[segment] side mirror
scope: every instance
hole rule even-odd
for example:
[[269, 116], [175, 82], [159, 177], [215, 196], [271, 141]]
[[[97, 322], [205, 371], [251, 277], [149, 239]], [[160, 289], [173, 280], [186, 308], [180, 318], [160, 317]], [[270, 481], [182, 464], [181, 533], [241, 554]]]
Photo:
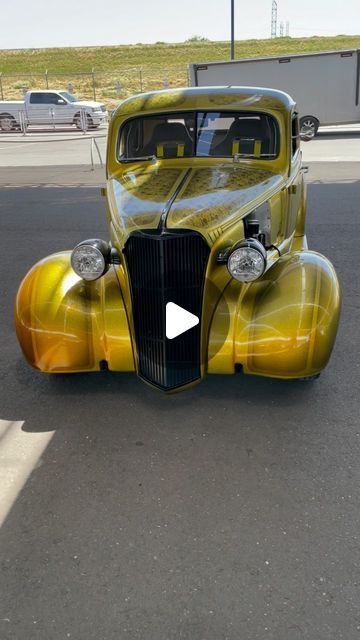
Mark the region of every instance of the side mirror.
[[59, 98], [57, 101], [57, 104], [60, 105], [65, 105], [66, 103], [67, 102], [63, 99]]

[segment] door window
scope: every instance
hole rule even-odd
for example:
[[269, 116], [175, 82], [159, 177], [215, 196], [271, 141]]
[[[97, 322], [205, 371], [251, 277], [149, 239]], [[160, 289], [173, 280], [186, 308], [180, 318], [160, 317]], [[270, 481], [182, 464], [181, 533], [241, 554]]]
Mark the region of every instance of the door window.
[[40, 104], [45, 105], [43, 104], [50, 105], [48, 104], [58, 105], [58, 100], [62, 98], [58, 94], [52, 93], [46, 93], [38, 92], [36, 93], [32, 93], [30, 96], [30, 104]]

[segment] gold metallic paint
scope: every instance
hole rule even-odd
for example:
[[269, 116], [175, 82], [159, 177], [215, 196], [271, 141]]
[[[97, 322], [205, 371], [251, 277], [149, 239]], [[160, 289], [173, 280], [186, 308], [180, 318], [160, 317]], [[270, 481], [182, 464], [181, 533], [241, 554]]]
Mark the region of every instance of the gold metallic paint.
[[133, 117], [139, 113], [143, 114], [185, 110], [189, 108], [200, 110], [262, 110], [270, 110], [291, 111], [295, 104], [290, 96], [282, 92], [270, 89], [260, 89], [245, 87], [205, 87], [203, 88], [183, 88], [145, 93], [133, 96], [123, 101], [112, 116], [112, 121], [119, 116]]
[[113, 267], [100, 279], [92, 282], [85, 282], [75, 274], [70, 265], [70, 252], [62, 252], [48, 257], [35, 265], [27, 275], [21, 284], [16, 298], [15, 317], [17, 335], [25, 356], [29, 363], [36, 368], [48, 373], [61, 372], [96, 371], [100, 369], [100, 361], [106, 361], [110, 370], [134, 371], [134, 361], [126, 311], [116, 273]]
[[123, 232], [127, 234], [135, 229], [144, 228], [153, 228], [158, 226], [163, 209], [171, 198], [186, 171], [178, 168], [164, 168], [160, 169], [156, 166], [151, 165], [146, 168], [141, 167], [136, 169], [131, 168], [121, 174], [117, 178], [110, 181], [109, 189], [112, 193], [120, 219], [119, 221]]
[[281, 175], [274, 175], [271, 171], [239, 165], [222, 165], [218, 162], [216, 166], [200, 167], [191, 170], [173, 205], [170, 210], [167, 222], [167, 228], [190, 228], [202, 233], [210, 243], [217, 237], [230, 225], [234, 224], [235, 220], [243, 217], [260, 203], [270, 198], [283, 184], [283, 179]]
[[180, 170], [152, 164], [145, 169], [138, 170], [129, 169], [110, 181], [108, 186], [111, 208], [110, 220], [117, 232], [113, 242], [123, 244], [131, 231], [138, 229], [155, 228], [159, 225], [162, 213], [169, 205], [176, 194], [175, 200], [170, 208], [166, 223], [167, 228], [182, 228], [193, 229], [203, 234], [210, 244], [223, 233], [225, 229], [254, 209], [258, 205], [270, 199], [285, 184], [283, 176], [274, 174], [270, 171], [253, 167], [217, 163], [214, 165]]
[[[208, 373], [233, 373], [236, 364], [242, 365], [244, 372], [265, 376], [284, 378], [308, 377], [317, 374], [327, 365], [335, 340], [340, 310], [340, 289], [334, 269], [329, 261], [316, 252], [303, 251], [286, 254], [258, 281], [250, 285], [243, 285], [232, 280], [224, 291], [213, 319], [209, 340]], [[226, 336], [222, 332], [228, 313], [232, 321]]]
[[[291, 143], [291, 121], [294, 105], [289, 97], [274, 91], [230, 88], [167, 91], [137, 96], [122, 103], [110, 122], [107, 155], [107, 216], [112, 245], [117, 248], [121, 262], [96, 281], [86, 283], [76, 276], [70, 265], [70, 251], [47, 257], [32, 268], [20, 286], [16, 302], [16, 330], [23, 351], [30, 364], [43, 371], [54, 372], [97, 371], [105, 360], [112, 371], [135, 371], [137, 358], [128, 274], [122, 251], [129, 234], [136, 229], [157, 228], [166, 211], [166, 227], [193, 229], [203, 234], [211, 249], [204, 292], [201, 347], [202, 373], [232, 373], [239, 364], [246, 373], [284, 378], [307, 377], [320, 372], [329, 359], [335, 339], [340, 309], [340, 289], [334, 269], [326, 258], [308, 250], [305, 233], [306, 193], [299, 150], [292, 158]], [[120, 128], [129, 117], [153, 113], [207, 108], [218, 109], [265, 111], [277, 119], [280, 135], [280, 152], [276, 159], [269, 161], [258, 159], [235, 162], [231, 159], [191, 158], [161, 159], [122, 164], [117, 158], [117, 143]], [[271, 241], [279, 249], [269, 249], [267, 270], [259, 281], [245, 285], [231, 279], [226, 266], [216, 263], [219, 252], [231, 247], [244, 237], [243, 217], [264, 202], [268, 203], [271, 220]]]

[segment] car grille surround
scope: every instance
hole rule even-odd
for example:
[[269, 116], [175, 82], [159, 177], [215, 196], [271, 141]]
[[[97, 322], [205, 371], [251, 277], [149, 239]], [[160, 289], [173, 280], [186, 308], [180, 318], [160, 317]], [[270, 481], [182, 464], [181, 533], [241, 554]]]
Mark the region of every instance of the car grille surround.
[[[163, 390], [172, 390], [195, 381], [201, 377], [201, 327], [202, 305], [206, 271], [210, 249], [204, 238], [199, 233], [187, 230], [149, 230], [132, 232], [125, 245], [124, 251], [130, 284], [137, 358], [138, 375]], [[166, 338], [166, 304], [172, 302], [199, 317], [199, 324], [172, 339]]]

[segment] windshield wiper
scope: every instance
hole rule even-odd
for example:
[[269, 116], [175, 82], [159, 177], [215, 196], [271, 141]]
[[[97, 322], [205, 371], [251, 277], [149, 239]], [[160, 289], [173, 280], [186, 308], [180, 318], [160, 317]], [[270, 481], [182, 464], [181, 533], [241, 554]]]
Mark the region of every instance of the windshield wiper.
[[155, 162], [157, 161], [157, 157], [153, 154], [154, 155], [134, 157], [126, 158], [122, 157], [121, 156], [120, 161], [124, 163], [128, 163], [138, 161], [147, 161], [151, 160]]
[[255, 155], [251, 153], [250, 154], [242, 153], [237, 153], [232, 156], [234, 162], [240, 161], [242, 159], [250, 159], [271, 158], [275, 158], [278, 156], [275, 154], [263, 154]]

